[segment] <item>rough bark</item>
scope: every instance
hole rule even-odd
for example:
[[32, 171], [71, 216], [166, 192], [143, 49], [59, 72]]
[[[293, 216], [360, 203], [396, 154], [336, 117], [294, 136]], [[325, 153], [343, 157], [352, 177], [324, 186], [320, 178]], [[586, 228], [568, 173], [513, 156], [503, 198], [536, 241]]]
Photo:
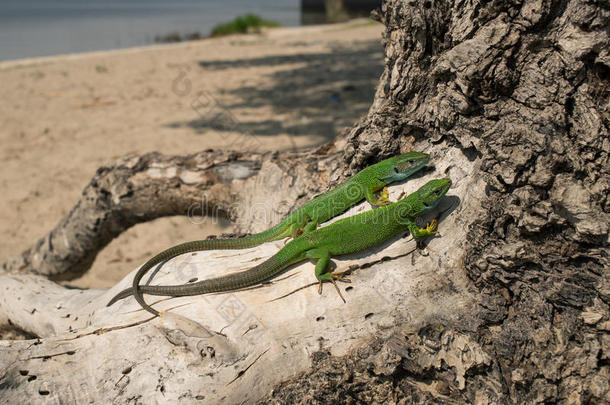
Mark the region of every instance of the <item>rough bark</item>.
[[227, 186], [234, 179], [242, 179], [254, 175], [262, 160], [262, 155], [251, 153], [246, 155], [234, 152], [206, 151], [192, 155], [175, 157], [169, 157], [156, 153], [139, 156], [129, 156], [109, 166], [100, 167], [90, 183], [83, 191], [81, 198], [68, 215], [47, 235], [21, 254], [4, 263], [3, 270], [14, 273], [34, 273], [48, 276], [54, 280], [63, 280], [77, 277], [88, 269], [99, 251], [123, 231], [138, 223], [169, 215], [214, 215], [227, 217], [234, 202], [234, 191]]
[[[503, 403], [600, 403], [609, 401], [610, 314], [608, 310], [610, 289], [608, 267], [609, 188], [610, 64], [608, 28], [610, 24], [607, 2], [565, 1], [497, 2], [410, 2], [388, 1], [379, 13], [387, 27], [385, 37], [387, 65], [368, 119], [350, 132], [346, 154], [355, 165], [396, 146], [392, 140], [410, 134], [460, 150], [477, 164], [477, 175], [486, 181], [486, 198], [477, 213], [467, 213], [468, 233], [464, 248], [464, 267], [477, 293], [475, 311], [462, 313], [462, 320], [439, 332], [433, 321], [415, 333], [401, 333], [398, 348], [391, 339], [375, 343], [390, 353], [367, 347], [362, 360], [321, 358], [318, 369], [273, 393], [274, 402], [288, 403], [293, 399], [311, 398], [320, 403], [326, 398], [360, 401], [452, 402]], [[457, 383], [455, 366], [440, 362], [429, 364], [430, 351], [440, 360], [445, 349], [471, 356], [473, 343], [490, 360], [468, 374], [463, 388]], [[456, 335], [464, 333], [471, 344], [461, 348], [451, 347]], [[386, 369], [376, 367], [380, 359], [392, 358]]]
[[[67, 291], [36, 275], [2, 275], [0, 314], [30, 333], [44, 337], [36, 347], [29, 342], [2, 345], [4, 363], [0, 384], [12, 399], [25, 394], [54, 395], [65, 400], [78, 398], [74, 387], [82, 387], [83, 398], [111, 401], [161, 401], [165, 399], [291, 403], [602, 403], [610, 401], [609, 368], [610, 344], [610, 286], [608, 268], [610, 109], [609, 3], [600, 1], [450, 2], [389, 0], [377, 14], [385, 24], [386, 67], [368, 116], [331, 146], [304, 154], [257, 157], [260, 167], [251, 177], [226, 181], [240, 203], [235, 212], [242, 230], [256, 231], [262, 227], [261, 215], [251, 209], [272, 198], [272, 212], [280, 214], [339, 180], [344, 175], [382, 157], [410, 147], [432, 153], [435, 170], [392, 191], [394, 197], [430, 177], [448, 175], [454, 180], [453, 203], [440, 224], [442, 237], [431, 240], [426, 255], [406, 255], [409, 247], [401, 239], [343, 263], [356, 267], [348, 305], [338, 305], [327, 289], [322, 299], [306, 290], [270, 304], [263, 302], [310, 280], [310, 268], [265, 288], [229, 295], [247, 303], [248, 315], [238, 321], [219, 320], [220, 297], [190, 297], [164, 303], [164, 308], [185, 304], [176, 315], [124, 329], [109, 329], [146, 318], [124, 311], [138, 306], [126, 301], [119, 310], [102, 308], [106, 299], [129, 283], [129, 277], [109, 291]], [[185, 257], [163, 272], [160, 283], [180, 282], [203, 272]], [[241, 254], [229, 253], [231, 270], [275, 251], [273, 244]], [[225, 271], [226, 262], [208, 251], [191, 260], [208, 264], [204, 272]], [[95, 364], [90, 377], [77, 375], [81, 363]], [[33, 370], [41, 377], [37, 384], [27, 381]], [[224, 328], [225, 337], [204, 331]], [[261, 331], [248, 341], [248, 332]]]

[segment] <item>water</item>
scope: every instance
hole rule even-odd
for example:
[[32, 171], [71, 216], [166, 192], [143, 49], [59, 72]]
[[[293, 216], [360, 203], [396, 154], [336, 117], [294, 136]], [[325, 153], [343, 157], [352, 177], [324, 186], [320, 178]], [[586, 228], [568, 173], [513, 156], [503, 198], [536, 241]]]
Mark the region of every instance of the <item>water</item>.
[[300, 24], [300, 0], [106, 0], [0, 0], [0, 61], [32, 57], [140, 46], [154, 43], [156, 37], [176, 32], [182, 35], [198, 32], [206, 37], [215, 25], [229, 21], [240, 15], [254, 13], [265, 19], [274, 20], [285, 26], [294, 26]]

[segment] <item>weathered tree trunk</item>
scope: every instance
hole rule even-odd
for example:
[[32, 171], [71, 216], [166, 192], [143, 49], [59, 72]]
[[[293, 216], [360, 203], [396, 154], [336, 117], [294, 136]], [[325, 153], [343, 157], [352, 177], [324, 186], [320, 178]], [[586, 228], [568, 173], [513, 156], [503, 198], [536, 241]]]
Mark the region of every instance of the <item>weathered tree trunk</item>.
[[138, 223], [169, 215], [212, 215], [228, 217], [235, 192], [230, 187], [231, 181], [248, 178], [255, 173], [262, 159], [261, 154], [251, 153], [247, 155], [234, 152], [205, 151], [193, 155], [174, 157], [163, 156], [158, 153], [152, 153], [141, 156], [129, 156], [108, 167], [101, 167], [83, 192], [80, 200], [71, 211], [50, 233], [20, 255], [12, 258], [3, 264], [3, 270], [15, 273], [34, 273], [48, 276], [55, 281], [76, 278], [88, 269], [99, 251], [123, 231]]
[[[435, 170], [391, 190], [394, 197], [431, 177], [449, 176], [455, 182], [440, 225], [441, 237], [430, 240], [426, 253], [409, 254], [413, 243], [399, 239], [370, 252], [339, 262], [355, 268], [347, 305], [341, 304], [327, 287], [322, 298], [307, 288], [275, 302], [267, 302], [311, 280], [311, 264], [300, 265], [270, 287], [222, 296], [188, 297], [159, 304], [162, 308], [178, 307], [162, 318], [148, 323], [131, 299], [111, 309], [103, 307], [108, 298], [131, 282], [129, 277], [109, 291], [68, 291], [39, 276], [24, 274], [1, 276], [0, 316], [43, 340], [2, 345], [0, 385], [7, 402], [28, 395], [44, 399], [50, 395], [66, 401], [148, 402], [170, 400], [218, 402], [337, 403], [602, 403], [610, 401], [610, 284], [608, 271], [610, 110], [610, 6], [604, 1], [449, 2], [388, 0], [377, 14], [385, 24], [386, 67], [368, 116], [332, 145], [302, 154], [247, 157], [247, 177], [239, 160], [224, 157], [204, 170], [231, 174], [207, 180], [208, 197], [237, 217], [242, 230], [257, 231], [264, 227], [260, 212], [250, 208], [265, 205], [277, 217], [354, 171], [380, 158], [410, 148], [431, 152]], [[276, 251], [279, 242], [241, 253], [207, 252], [169, 262], [158, 283], [169, 284], [245, 266]], [[106, 223], [121, 223], [122, 210], [106, 210]], [[163, 188], [149, 198], [162, 199]], [[140, 218], [157, 216], [142, 211]], [[76, 241], [81, 233], [65, 236]], [[89, 204], [104, 198], [98, 193]], [[198, 159], [211, 159], [208, 151]], [[240, 203], [232, 209], [225, 204]]]

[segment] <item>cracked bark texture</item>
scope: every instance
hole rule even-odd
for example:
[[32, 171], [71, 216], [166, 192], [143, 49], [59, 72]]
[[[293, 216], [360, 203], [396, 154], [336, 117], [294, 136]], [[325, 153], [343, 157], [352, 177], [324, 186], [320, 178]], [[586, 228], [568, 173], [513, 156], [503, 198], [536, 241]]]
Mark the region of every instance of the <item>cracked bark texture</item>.
[[259, 154], [251, 153], [246, 156], [238, 152], [205, 151], [193, 155], [172, 157], [154, 153], [138, 156], [128, 156], [108, 166], [100, 167], [90, 182], [85, 188], [80, 199], [68, 215], [47, 235], [21, 254], [10, 259], [3, 264], [3, 270], [13, 273], [31, 273], [45, 275], [54, 280], [63, 280], [75, 278], [87, 271], [99, 251], [123, 231], [136, 224], [164, 216], [177, 215], [211, 215], [229, 217], [234, 199], [234, 192], [229, 185], [232, 180], [248, 178], [256, 173], [262, 158]]
[[[377, 14], [386, 25], [385, 35], [386, 67], [368, 118], [347, 135], [346, 155], [355, 167], [394, 146], [406, 136], [427, 137], [431, 142], [459, 148], [469, 159], [480, 162], [478, 174], [486, 180], [486, 198], [479, 212], [469, 214], [468, 237], [465, 241], [464, 267], [478, 295], [476, 311], [461, 314], [464, 320], [439, 332], [431, 324], [416, 333], [401, 334], [398, 349], [389, 341], [374, 343], [389, 353], [384, 368], [376, 365], [385, 360], [378, 350], [367, 346], [361, 359], [330, 359], [320, 353], [316, 371], [282, 387], [267, 399], [278, 404], [306, 398], [311, 402], [392, 403], [607, 403], [610, 399], [610, 338], [608, 252], [610, 166], [608, 161], [610, 116], [610, 5], [602, 1], [540, 1], [515, 2], [459, 1], [386, 1]], [[488, 359], [467, 374], [464, 389], [455, 381], [455, 368], [449, 363], [428, 364], [425, 340], [433, 342], [431, 352], [441, 353], [457, 332], [469, 335], [471, 347], [455, 349], [465, 355], [472, 353], [472, 342]]]
[[[8, 361], [0, 376], [0, 385], [15, 397], [31, 392], [25, 381], [32, 367], [43, 367], [49, 380], [56, 382], [78, 362], [95, 355], [91, 346], [116, 347], [107, 358], [116, 358], [116, 365], [99, 362], [97, 380], [82, 385], [108, 388], [100, 398], [119, 402], [172, 398], [188, 401], [216, 398], [209, 392], [199, 394], [202, 362], [211, 362], [224, 387], [232, 369], [242, 378], [229, 388], [240, 394], [265, 392], [267, 396], [245, 397], [246, 402], [277, 403], [607, 403], [610, 399], [610, 328], [608, 264], [610, 112], [610, 5], [605, 1], [388, 1], [375, 13], [387, 27], [384, 36], [386, 66], [368, 116], [329, 146], [300, 154], [252, 155], [204, 152], [193, 158], [208, 161], [217, 156], [216, 164], [193, 165], [210, 174], [228, 166], [231, 176], [201, 181], [192, 190], [176, 180], [176, 196], [210, 190], [207, 198], [236, 218], [241, 231], [258, 231], [270, 222], [248, 208], [272, 198], [280, 215], [356, 170], [383, 157], [410, 148], [432, 152], [437, 173], [451, 176], [461, 205], [440, 224], [443, 236], [431, 242], [431, 262], [419, 258], [416, 264], [383, 258], [392, 257], [383, 250], [375, 267], [376, 282], [425, 265], [428, 270], [399, 279], [400, 284], [413, 276], [421, 286], [390, 294], [393, 309], [364, 300], [360, 309], [355, 295], [346, 306], [319, 317], [309, 325], [311, 333], [288, 338], [260, 352], [262, 366], [253, 365], [260, 357], [231, 355], [225, 363], [205, 351], [212, 347], [221, 354], [224, 341], [203, 348], [186, 325], [178, 323], [174, 328], [142, 326], [132, 332], [103, 330], [69, 343], [53, 338], [80, 324], [102, 326], [115, 313], [96, 309], [123, 284], [102, 296], [90, 290], [78, 296], [45, 284], [46, 280], [21, 275], [3, 279], [0, 313], [24, 330], [46, 338], [33, 350], [25, 342], [4, 349]], [[144, 221], [166, 211], [151, 204], [143, 210], [135, 206], [122, 221], [119, 210], [104, 209], [111, 234], [136, 221], [131, 211]], [[19, 289], [28, 289], [31, 279], [46, 288], [46, 294], [28, 295], [40, 311], [8, 311], [17, 305]], [[91, 258], [90, 253], [57, 270], [39, 270], [45, 265], [26, 259], [23, 273], [66, 274]], [[54, 373], [49, 364], [36, 364], [38, 352], [74, 357]], [[78, 322], [72, 324], [59, 314], [70, 302], [88, 308]], [[130, 196], [130, 191], [91, 192], [90, 206], [114, 201], [110, 196]], [[294, 327], [286, 321], [283, 332], [271, 327], [255, 340], [257, 345]], [[334, 314], [349, 314], [365, 311], [364, 320], [333, 321]], [[144, 371], [136, 364], [149, 347], [156, 352]], [[167, 183], [160, 183], [151, 201], [165, 198]], [[87, 251], [95, 253], [105, 239], [94, 236]], [[269, 183], [279, 188], [274, 194], [260, 191]], [[188, 198], [173, 213], [186, 209], [193, 201]], [[307, 351], [310, 365], [294, 354]], [[355, 290], [378, 286], [361, 281]], [[111, 176], [103, 190], [111, 190], [116, 179]], [[242, 158], [248, 170], [233, 170]], [[281, 304], [290, 313], [294, 298]], [[64, 308], [50, 308], [59, 296]], [[380, 319], [369, 328], [364, 324], [370, 319]], [[134, 335], [140, 346], [128, 343]], [[168, 159], [154, 154], [152, 161]], [[123, 311], [116, 319], [128, 320]], [[174, 179], [180, 170], [164, 177]], [[241, 180], [235, 173], [249, 173]]]

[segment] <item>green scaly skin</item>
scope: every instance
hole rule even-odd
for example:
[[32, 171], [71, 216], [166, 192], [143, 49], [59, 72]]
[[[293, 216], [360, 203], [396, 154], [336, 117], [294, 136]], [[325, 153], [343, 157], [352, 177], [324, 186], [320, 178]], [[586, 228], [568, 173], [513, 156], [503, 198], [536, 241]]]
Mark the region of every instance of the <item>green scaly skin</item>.
[[[417, 152], [409, 152], [382, 161], [364, 169], [353, 176], [345, 182], [333, 189], [312, 199], [287, 217], [280, 223], [266, 231], [250, 236], [234, 239], [200, 240], [183, 243], [163, 251], [150, 259], [137, 271], [132, 283], [132, 290], [137, 301], [144, 305], [144, 301], [138, 289], [141, 279], [149, 269], [160, 263], [182, 254], [195, 251], [223, 249], [240, 249], [258, 246], [263, 243], [288, 237], [295, 237], [313, 230], [320, 224], [340, 214], [364, 199], [375, 205], [383, 205], [388, 204], [387, 193], [384, 186], [393, 182], [402, 181], [426, 165], [430, 159], [428, 154]], [[383, 188], [383, 196], [380, 200], [375, 197], [375, 193]], [[112, 304], [116, 300], [112, 299], [108, 305]]]
[[[276, 254], [264, 262], [246, 271], [184, 285], [166, 286], [139, 286], [139, 290], [146, 294], [168, 296], [185, 296], [216, 292], [223, 292], [241, 289], [260, 283], [277, 275], [291, 265], [307, 259], [316, 260], [315, 274], [320, 283], [327, 281], [343, 280], [341, 273], [329, 271], [331, 257], [365, 250], [408, 230], [416, 240], [435, 234], [436, 220], [421, 230], [415, 223], [416, 217], [429, 211], [435, 207], [451, 186], [451, 180], [447, 178], [428, 182], [418, 190], [398, 202], [337, 221], [327, 226], [307, 233], [289, 242]], [[113, 298], [109, 305], [119, 299], [131, 295], [133, 289], [126, 289]], [[155, 315], [160, 314], [144, 302], [140, 302], [143, 308]]]

